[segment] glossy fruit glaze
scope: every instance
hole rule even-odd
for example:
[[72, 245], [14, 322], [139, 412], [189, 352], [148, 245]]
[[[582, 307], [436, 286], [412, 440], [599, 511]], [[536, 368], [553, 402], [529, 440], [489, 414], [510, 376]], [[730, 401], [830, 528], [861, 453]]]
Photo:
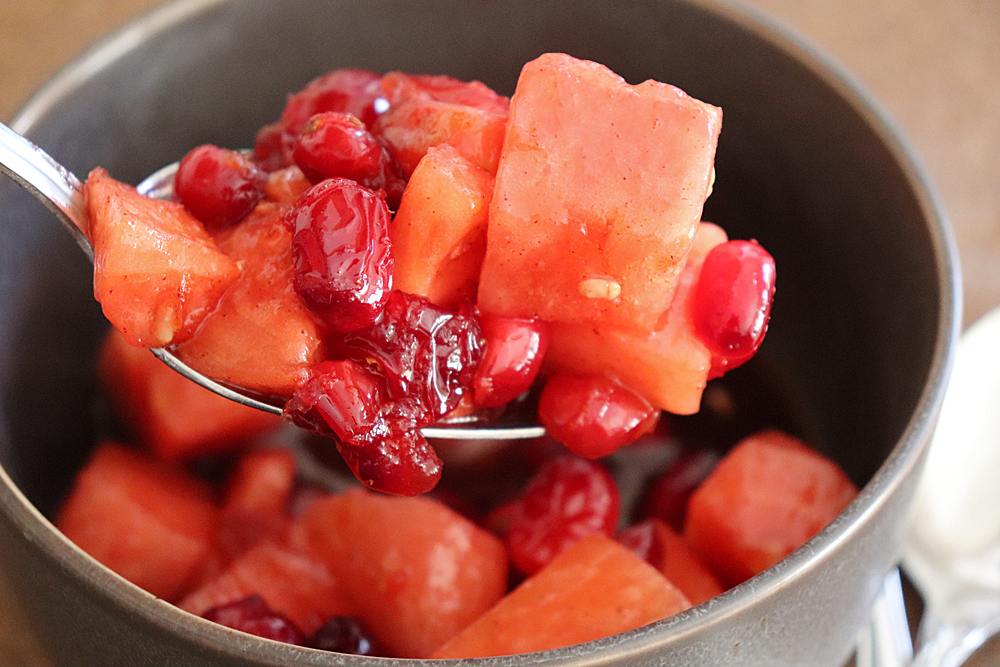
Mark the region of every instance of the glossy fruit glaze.
[[295, 288], [306, 304], [333, 331], [351, 331], [373, 324], [391, 294], [393, 263], [388, 228], [391, 215], [383, 197], [353, 180], [345, 178], [331, 178], [323, 181], [303, 194], [285, 217], [293, 230], [292, 251]]

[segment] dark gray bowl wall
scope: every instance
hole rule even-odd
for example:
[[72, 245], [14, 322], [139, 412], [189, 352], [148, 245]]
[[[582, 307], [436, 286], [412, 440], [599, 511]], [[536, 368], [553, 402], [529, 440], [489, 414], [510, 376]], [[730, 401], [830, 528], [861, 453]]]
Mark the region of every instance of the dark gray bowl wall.
[[[509, 95], [523, 63], [545, 51], [560, 51], [605, 63], [633, 83], [655, 77], [725, 109], [715, 187], [704, 217], [723, 225], [734, 238], [757, 238], [777, 258], [778, 290], [762, 361], [794, 403], [804, 436], [840, 462], [858, 484], [870, 486], [843, 521], [757, 587], [767, 602], [760, 614], [778, 624], [773, 633], [754, 630], [752, 586], [650, 634], [633, 633], [629, 651], [651, 640], [698, 661], [726, 656], [761, 665], [799, 664], [806, 646], [811, 664], [832, 665], [844, 657], [882, 576], [890, 566], [957, 325], [954, 250], [934, 203], [895, 137], [842, 79], [820, 71], [813, 55], [728, 5], [659, 1], [577, 2], [456, 0], [333, 2], [243, 0], [195, 3], [161, 12], [145, 25], [169, 24], [173, 11], [188, 15], [184, 22], [148, 35], [139, 47], [122, 52], [107, 46], [97, 54], [118, 54], [81, 82], [70, 71], [38, 98], [14, 124], [81, 177], [97, 164], [133, 184], [203, 141], [233, 147], [250, 146], [257, 127], [276, 119], [287, 96], [317, 74], [342, 66], [449, 74], [464, 79], [479, 79]], [[39, 510], [50, 516], [95, 437], [93, 356], [106, 324], [91, 297], [90, 266], [69, 237], [40, 205], [8, 181], [0, 187], [0, 464]], [[72, 664], [92, 664], [78, 639], [115, 626], [117, 604], [136, 605], [140, 634], [113, 630], [122, 661], [152, 635], [162, 648], [162, 664], [180, 664], [188, 640], [172, 643], [170, 629], [184, 616], [162, 605], [149, 605], [131, 587], [99, 574], [111, 593], [84, 582], [69, 589], [52, 582], [94, 567], [24, 509], [9, 489], [0, 484], [0, 544], [17, 541], [17, 548], [0, 548], [0, 567], [17, 572], [38, 613], [61, 595], [86, 599], [91, 612], [66, 611], [62, 627], [75, 627], [72, 642], [44, 629], [46, 641]], [[187, 664], [208, 664], [243, 641], [197, 623]], [[708, 614], [726, 642], [747, 647], [739, 656], [698, 635], [697, 616]], [[824, 636], [792, 648], [779, 637], [809, 625], [829, 626]], [[288, 651], [257, 642], [261, 665]], [[826, 564], [831, 574], [818, 573], [810, 560]], [[837, 613], [851, 618], [823, 623]]]

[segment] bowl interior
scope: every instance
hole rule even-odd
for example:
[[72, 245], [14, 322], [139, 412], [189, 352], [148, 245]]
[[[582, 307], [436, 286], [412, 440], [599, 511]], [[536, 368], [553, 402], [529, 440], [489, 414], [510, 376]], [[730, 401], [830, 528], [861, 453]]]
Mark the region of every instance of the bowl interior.
[[[913, 420], [942, 348], [942, 332], [954, 314], [952, 271], [941, 224], [892, 136], [843, 81], [820, 70], [812, 54], [725, 5], [646, 0], [551, 2], [527, 0], [459, 2], [454, 0], [332, 2], [244, 0], [185, 4], [183, 22], [146, 21], [142, 42], [128, 48], [106, 48], [90, 58], [101, 66], [85, 77], [64, 76], [21, 117], [19, 128], [82, 178], [97, 164], [133, 184], [206, 141], [229, 147], [250, 146], [257, 128], [276, 119], [288, 94], [327, 70], [344, 66], [448, 74], [463, 79], [478, 79], [510, 95], [522, 63], [548, 50], [602, 62], [633, 83], [652, 78], [671, 83], [725, 110], [715, 189], [704, 214], [737, 238], [756, 238], [776, 257], [778, 279], [770, 330], [759, 358], [735, 380], [780, 409], [787, 425], [838, 461], [859, 486], [871, 480]], [[95, 352], [107, 325], [92, 297], [90, 264], [45, 210], [10, 182], [0, 182], [0, 385], [0, 462], [16, 484], [43, 513], [51, 515], [99, 431], [103, 416], [96, 411]]]

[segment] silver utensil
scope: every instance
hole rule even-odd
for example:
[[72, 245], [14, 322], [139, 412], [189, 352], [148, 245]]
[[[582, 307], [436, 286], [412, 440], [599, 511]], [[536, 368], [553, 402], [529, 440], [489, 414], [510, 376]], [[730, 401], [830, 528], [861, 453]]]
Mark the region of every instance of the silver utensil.
[[[37, 146], [0, 122], [0, 172], [7, 175], [37, 198], [63, 224], [90, 259], [93, 260], [93, 249], [83, 230], [87, 227], [86, 209], [81, 183], [77, 177]], [[491, 426], [467, 420], [446, 421], [421, 429], [425, 437], [439, 439], [464, 440], [514, 440], [535, 438], [544, 435], [544, 427], [531, 424], [517, 424], [501, 426]], [[176, 372], [223, 397], [244, 405], [275, 414], [282, 414], [282, 407], [245, 394], [215, 381], [187, 365], [166, 349], [152, 348], [154, 354]], [[138, 191], [148, 196], [167, 198], [173, 194], [173, 177], [178, 165], [174, 164], [160, 169], [137, 186]]]
[[915, 667], [954, 667], [964, 663], [981, 644], [1000, 629], [1000, 307], [974, 324], [960, 339], [952, 375], [913, 510], [912, 524], [904, 544], [904, 566], [926, 602], [926, 611], [921, 622]]

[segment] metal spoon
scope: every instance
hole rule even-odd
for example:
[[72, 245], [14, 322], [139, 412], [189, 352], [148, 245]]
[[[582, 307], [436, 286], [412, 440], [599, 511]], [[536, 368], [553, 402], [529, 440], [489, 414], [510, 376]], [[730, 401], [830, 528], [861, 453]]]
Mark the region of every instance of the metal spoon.
[[917, 492], [912, 523], [904, 545], [904, 566], [925, 600], [926, 608], [919, 634], [920, 646], [913, 665], [923, 667], [953, 667], [964, 663], [981, 644], [1000, 629], [1000, 307], [974, 324], [960, 339], [952, 375], [924, 473]]
[[[0, 122], [0, 170], [28, 191], [50, 210], [71, 234], [89, 258], [93, 261], [93, 248], [83, 232], [87, 225], [86, 210], [81, 183], [77, 177], [37, 146]], [[452, 422], [444, 421], [421, 430], [425, 437], [458, 440], [511, 440], [535, 438], [544, 435], [544, 428], [537, 425], [516, 424], [489, 426], [470, 421], [457, 420]], [[152, 352], [171, 368], [187, 378], [224, 397], [244, 405], [275, 414], [281, 414], [282, 407], [258, 399], [216, 382], [187, 365], [164, 348], [153, 348]], [[173, 178], [178, 165], [174, 164], [157, 171], [136, 187], [139, 192], [152, 197], [169, 198], [173, 193]]]

